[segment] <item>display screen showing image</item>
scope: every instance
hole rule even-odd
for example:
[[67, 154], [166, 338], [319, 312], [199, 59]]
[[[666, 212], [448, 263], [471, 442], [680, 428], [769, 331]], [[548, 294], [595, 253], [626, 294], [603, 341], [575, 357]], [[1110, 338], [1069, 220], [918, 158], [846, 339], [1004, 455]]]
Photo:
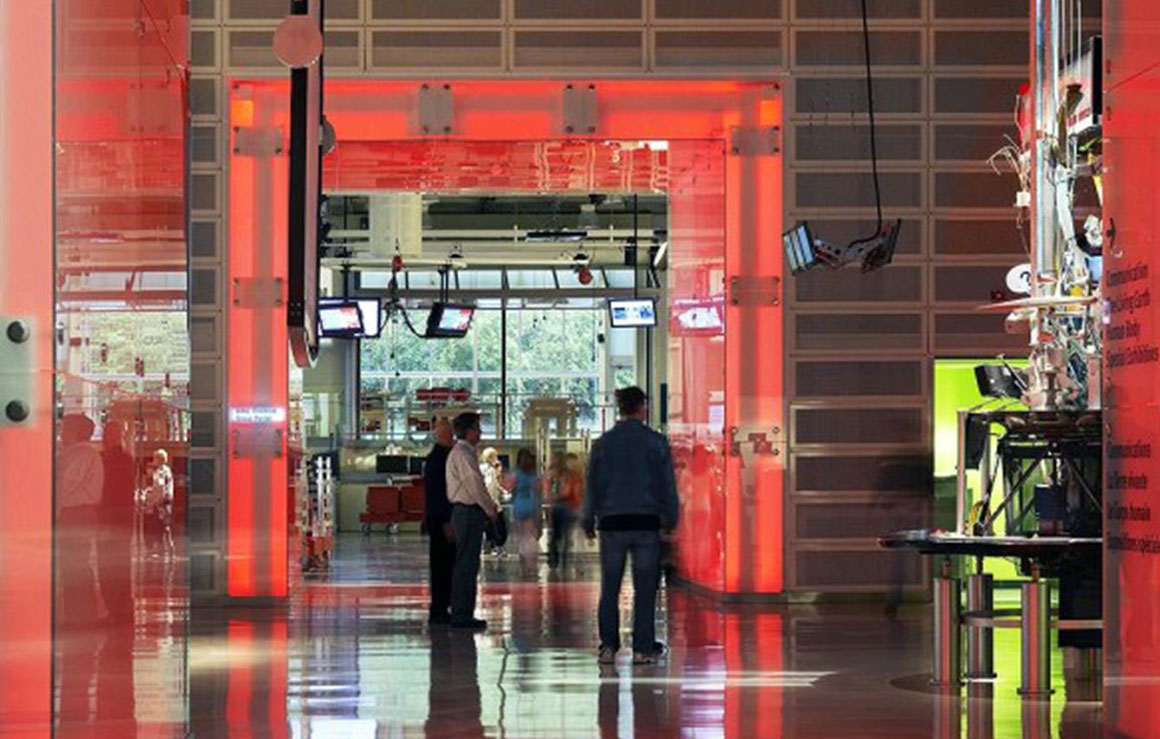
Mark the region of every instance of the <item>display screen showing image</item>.
[[[378, 338], [381, 334], [381, 301], [377, 298], [360, 298], [354, 299], [332, 298], [324, 298], [319, 300], [319, 319], [321, 335], [346, 338]], [[361, 320], [361, 327], [355, 332], [349, 328], [353, 319], [350, 313], [350, 306], [355, 306]], [[327, 326], [328, 321], [345, 321], [345, 327], [332, 329]], [[336, 309], [343, 312], [342, 318], [331, 315]]]
[[796, 274], [803, 272], [811, 268], [817, 261], [813, 245], [813, 238], [807, 224], [799, 223], [793, 228], [783, 234], [783, 244], [787, 260], [791, 273]]
[[466, 335], [470, 328], [475, 308], [470, 306], [454, 305], [443, 303], [435, 303], [428, 318], [426, 336], [432, 338], [458, 338]]
[[344, 302], [320, 307], [318, 312], [320, 329], [323, 336], [342, 337], [351, 337], [361, 335], [363, 331], [363, 324], [361, 312], [357, 303], [351, 302]]
[[652, 327], [656, 325], [656, 311], [655, 302], [650, 299], [638, 299], [636, 300], [616, 300], [610, 301], [609, 306], [612, 327], [620, 328]]

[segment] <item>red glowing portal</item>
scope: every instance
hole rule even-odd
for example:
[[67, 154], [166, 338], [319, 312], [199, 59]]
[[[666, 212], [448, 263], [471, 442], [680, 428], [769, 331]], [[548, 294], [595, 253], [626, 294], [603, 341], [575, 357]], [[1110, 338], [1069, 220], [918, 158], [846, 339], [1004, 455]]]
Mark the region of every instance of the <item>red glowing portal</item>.
[[[335, 153], [326, 158], [323, 187], [345, 191], [527, 192], [528, 193], [667, 192], [671, 215], [669, 298], [725, 305], [723, 335], [691, 334], [671, 337], [668, 358], [669, 420], [687, 525], [679, 543], [679, 568], [684, 578], [715, 593], [778, 593], [783, 589], [783, 396], [780, 232], [783, 165], [778, 142], [782, 109], [779, 85], [730, 81], [619, 81], [594, 83], [592, 94], [577, 104], [571, 84], [550, 81], [461, 81], [448, 83], [455, 114], [432, 129], [423, 100], [433, 86], [416, 82], [329, 80], [326, 93], [327, 116], [339, 136]], [[255, 80], [231, 82], [229, 408], [288, 407], [285, 270], [287, 83]], [[230, 423], [228, 590], [232, 597], [284, 597], [287, 594], [286, 427], [283, 422], [264, 436], [252, 427]], [[570, 120], [579, 104], [594, 133], [578, 137]], [[435, 138], [427, 130], [450, 129], [450, 135]]]

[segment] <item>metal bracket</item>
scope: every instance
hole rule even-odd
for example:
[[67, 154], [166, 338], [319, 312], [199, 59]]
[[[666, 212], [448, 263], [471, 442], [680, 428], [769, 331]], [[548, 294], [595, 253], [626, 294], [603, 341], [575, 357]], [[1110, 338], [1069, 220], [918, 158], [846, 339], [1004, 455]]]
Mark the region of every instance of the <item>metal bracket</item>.
[[273, 278], [234, 278], [232, 304], [237, 307], [252, 308], [258, 308], [275, 306], [280, 308], [284, 303], [283, 277]]
[[249, 458], [260, 459], [281, 458], [283, 454], [283, 442], [284, 434], [282, 428], [269, 425], [249, 425], [237, 427], [231, 430], [231, 455], [233, 459]]
[[451, 135], [454, 131], [454, 114], [453, 97], [450, 84], [445, 84], [434, 86], [423, 84], [419, 90], [418, 107], [418, 127], [421, 134], [426, 135]]
[[14, 427], [29, 423], [36, 410], [33, 386], [34, 372], [35, 322], [29, 317], [0, 316], [0, 427]]
[[730, 129], [730, 143], [731, 153], [736, 156], [772, 156], [780, 154], [782, 150], [782, 134], [780, 126], [737, 126]]
[[282, 129], [276, 126], [252, 127], [233, 126], [234, 140], [233, 153], [240, 156], [251, 157], [274, 157], [282, 154], [284, 150], [284, 134]]
[[729, 301], [732, 306], [780, 306], [780, 278], [776, 276], [744, 276], [738, 275], [730, 278], [729, 285]]
[[567, 135], [587, 135], [596, 133], [599, 119], [599, 111], [595, 84], [581, 85], [567, 84], [563, 91], [563, 133]]
[[750, 455], [780, 455], [780, 450], [777, 445], [781, 430], [779, 426], [771, 429], [753, 429], [734, 426], [729, 428], [730, 446], [730, 455], [734, 457], [746, 456], [746, 445]]

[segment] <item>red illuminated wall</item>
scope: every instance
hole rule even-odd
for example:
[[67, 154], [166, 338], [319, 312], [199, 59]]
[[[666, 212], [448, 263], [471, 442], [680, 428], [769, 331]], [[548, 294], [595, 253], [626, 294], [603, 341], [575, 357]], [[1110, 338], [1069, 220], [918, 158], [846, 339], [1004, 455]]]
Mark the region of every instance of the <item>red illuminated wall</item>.
[[1156, 242], [1160, 227], [1160, 191], [1155, 180], [1160, 169], [1160, 5], [1152, 0], [1104, 0], [1105, 66], [1105, 231], [1115, 230], [1104, 246], [1104, 292], [1108, 314], [1105, 336], [1105, 532], [1105, 712], [1112, 726], [1130, 736], [1153, 736], [1160, 725], [1160, 510], [1155, 497], [1160, 478], [1160, 386], [1157, 382], [1157, 348], [1160, 344], [1160, 324], [1156, 315], [1160, 285], [1160, 250]]
[[[420, 82], [331, 80], [326, 89], [327, 116], [337, 130], [338, 148], [325, 160], [324, 188], [340, 189], [574, 192], [670, 189], [676, 260], [687, 264], [673, 275], [677, 295], [721, 300], [726, 327], [724, 337], [677, 340], [669, 352], [671, 373], [681, 378], [673, 388], [681, 397], [681, 415], [671, 418], [681, 467], [681, 494], [691, 533], [715, 544], [682, 548], [681, 571], [693, 582], [720, 593], [779, 593], [783, 588], [783, 466], [780, 452], [783, 423], [781, 276], [780, 240], [782, 203], [780, 149], [774, 146], [782, 113], [780, 89], [772, 84], [705, 81], [596, 82], [596, 132], [587, 138], [564, 133], [564, 82], [450, 82], [454, 103], [452, 135], [437, 139], [421, 134], [418, 121]], [[285, 142], [288, 86], [285, 82], [238, 81], [231, 84], [230, 267], [232, 291], [257, 278], [283, 290], [285, 274], [284, 245], [286, 169], [283, 155], [257, 154], [245, 144], [272, 130], [276, 141]], [[229, 595], [279, 597], [287, 592], [285, 509], [275, 503], [286, 482], [285, 457], [249, 454], [237, 440], [252, 431], [231, 423], [228, 504]], [[235, 294], [230, 311], [229, 407], [288, 405], [286, 338], [282, 313], [267, 303], [257, 307]], [[600, 162], [589, 163], [590, 177], [554, 177], [553, 167], [520, 168], [513, 142], [584, 141], [664, 141], [669, 148], [673, 185], [638, 179], [641, 174], [602, 180]], [[552, 153], [566, 158], [569, 146], [553, 146]], [[734, 136], [745, 140], [734, 152]], [[576, 168], [562, 161], [561, 172]]]
[[[48, 3], [0, 2], [0, 291], [0, 315], [31, 321], [35, 350], [23, 372], [34, 413], [22, 426], [0, 425], [0, 617], [0, 726], [13, 729], [16, 736], [46, 736], [51, 717], [52, 503], [53, 422], [52, 417], [53, 235], [52, 227], [53, 183], [52, 127], [53, 103], [52, 6]], [[3, 369], [8, 376], [21, 372], [11, 364]]]
[[[257, 408], [288, 410], [289, 357], [285, 310], [287, 275], [287, 159], [276, 151], [288, 126], [288, 92], [284, 86], [233, 86], [231, 95], [232, 155], [230, 163], [230, 292], [227, 394], [230, 409]], [[228, 595], [236, 597], [282, 598], [288, 593], [286, 420], [273, 424], [232, 423], [228, 426]], [[239, 132], [255, 132], [252, 145], [239, 141]]]

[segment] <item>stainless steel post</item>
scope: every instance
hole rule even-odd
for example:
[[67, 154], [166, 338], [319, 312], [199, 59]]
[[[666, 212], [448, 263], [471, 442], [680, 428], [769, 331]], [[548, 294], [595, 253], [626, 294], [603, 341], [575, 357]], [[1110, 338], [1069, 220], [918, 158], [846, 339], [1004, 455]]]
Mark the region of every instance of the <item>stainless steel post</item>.
[[993, 682], [986, 681], [968, 683], [967, 690], [967, 739], [994, 739], [994, 698], [995, 686]]
[[1035, 573], [1032, 580], [1022, 584], [1021, 657], [1021, 686], [1018, 693], [1026, 698], [1046, 697], [1051, 694], [1050, 629], [1050, 583]]
[[971, 505], [969, 500], [967, 488], [966, 449], [966, 428], [968, 411], [958, 410], [957, 439], [958, 443], [957, 452], [956, 510], [955, 532], [959, 534], [967, 533], [967, 519]]
[[951, 576], [949, 562], [944, 562], [941, 576], [934, 578], [933, 609], [932, 678], [933, 685], [945, 687], [957, 687], [961, 680], [961, 582]]
[[934, 705], [933, 725], [931, 735], [933, 739], [962, 739], [962, 700], [957, 691], [951, 694], [946, 694], [933, 697]]
[[[994, 656], [993, 629], [988, 626], [974, 626], [966, 624], [967, 658], [966, 676], [970, 679], [982, 679], [994, 677]], [[994, 589], [993, 576], [986, 573], [975, 573], [967, 577], [967, 612], [972, 614], [989, 613], [994, 609]]]

